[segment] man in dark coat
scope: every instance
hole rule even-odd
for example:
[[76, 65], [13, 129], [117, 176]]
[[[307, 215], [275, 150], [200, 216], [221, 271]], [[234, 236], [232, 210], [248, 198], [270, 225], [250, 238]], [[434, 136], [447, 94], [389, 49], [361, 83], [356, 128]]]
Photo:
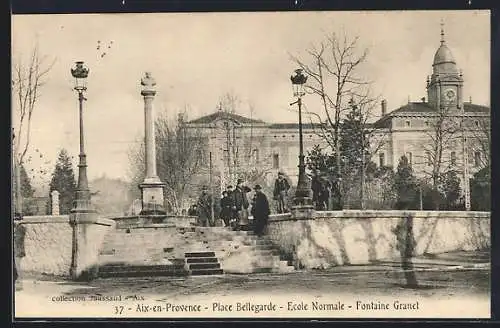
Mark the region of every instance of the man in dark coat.
[[234, 202], [232, 197], [230, 197], [228, 192], [227, 190], [222, 193], [223, 196], [220, 201], [221, 213], [220, 217], [224, 222], [225, 226], [230, 226], [230, 222], [233, 216], [233, 208]]
[[236, 215], [236, 229], [245, 229], [248, 224], [248, 212], [249, 202], [247, 197], [247, 193], [251, 191], [251, 189], [243, 185], [243, 180], [238, 178], [236, 187], [233, 192], [233, 196], [234, 204], [233, 209]]
[[288, 191], [290, 188], [290, 186], [287, 180], [282, 172], [278, 172], [278, 177], [275, 181], [274, 189], [273, 194], [275, 200], [277, 200], [278, 206], [278, 213], [284, 213], [288, 211], [287, 207], [288, 197]]
[[315, 171], [311, 181], [311, 188], [313, 196], [312, 199], [314, 205], [316, 210], [320, 210], [321, 200], [320, 201], [321, 196], [322, 186], [317, 171]]
[[188, 211], [188, 215], [191, 216], [196, 216], [198, 215], [198, 211], [197, 206], [198, 205], [195, 204], [191, 205]]
[[212, 214], [212, 195], [209, 194], [207, 186], [203, 186], [202, 191], [197, 203], [198, 211], [198, 225], [203, 226], [212, 226], [213, 224], [212, 219], [213, 221]]
[[251, 212], [254, 218], [254, 231], [257, 236], [261, 237], [264, 233], [265, 228], [267, 224], [270, 212], [269, 203], [267, 198], [265, 194], [263, 193], [260, 185], [256, 185], [254, 189], [255, 190], [254, 201]]
[[330, 197], [330, 189], [331, 191], [330, 183], [329, 181], [325, 179], [321, 179], [320, 181], [321, 187], [318, 199], [318, 205], [319, 203], [318, 209], [319, 211], [323, 211], [328, 210], [328, 204]]

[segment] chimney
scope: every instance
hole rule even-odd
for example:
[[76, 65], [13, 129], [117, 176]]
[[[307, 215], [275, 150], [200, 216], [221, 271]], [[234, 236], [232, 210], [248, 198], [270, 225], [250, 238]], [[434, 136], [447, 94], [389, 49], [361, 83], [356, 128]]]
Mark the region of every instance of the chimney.
[[385, 116], [387, 112], [387, 100], [385, 99], [384, 98], [381, 102], [381, 116]]

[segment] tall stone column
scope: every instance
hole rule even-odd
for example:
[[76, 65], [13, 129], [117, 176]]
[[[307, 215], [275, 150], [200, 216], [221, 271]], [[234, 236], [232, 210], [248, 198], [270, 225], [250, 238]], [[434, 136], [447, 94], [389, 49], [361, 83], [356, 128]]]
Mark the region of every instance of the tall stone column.
[[152, 77], [150, 72], [146, 72], [144, 77], [141, 80], [142, 89], [141, 94], [144, 99], [145, 123], [145, 164], [146, 172], [144, 182], [138, 186], [141, 190], [142, 206], [141, 215], [160, 215], [165, 214], [163, 189], [164, 185], [158, 177], [156, 167], [156, 155], [155, 132], [155, 118], [153, 106], [153, 100], [156, 93], [155, 87], [156, 83]]

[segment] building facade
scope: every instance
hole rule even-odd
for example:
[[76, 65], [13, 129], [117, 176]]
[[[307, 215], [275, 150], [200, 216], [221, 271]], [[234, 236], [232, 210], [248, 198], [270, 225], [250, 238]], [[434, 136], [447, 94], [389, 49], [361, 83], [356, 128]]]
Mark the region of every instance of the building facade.
[[432, 75], [427, 78], [427, 96], [422, 98], [421, 102], [411, 102], [388, 113], [386, 101], [382, 101], [381, 108], [381, 118], [373, 124], [373, 128], [377, 130], [379, 137], [384, 139], [383, 147], [372, 159], [375, 163], [396, 168], [401, 157], [406, 156], [417, 176], [425, 180], [431, 180], [433, 175], [452, 170], [458, 173], [461, 180], [461, 186], [463, 191], [465, 177], [471, 178], [473, 174], [483, 167], [489, 166], [490, 154], [490, 108], [480, 105], [465, 100], [463, 91], [464, 77], [446, 43], [443, 30], [441, 30], [441, 43], [434, 56], [432, 67]]
[[[299, 141], [297, 123], [267, 123], [263, 121], [242, 116], [219, 109], [214, 113], [185, 123], [185, 128], [197, 130], [205, 140], [206, 152], [202, 155], [205, 163], [212, 167], [212, 173], [220, 177], [222, 186], [230, 184], [234, 185], [239, 177], [248, 180], [249, 173], [260, 175], [269, 183], [276, 179], [279, 170], [288, 175], [292, 183], [297, 183], [298, 171]], [[304, 149], [310, 149], [321, 141], [314, 124], [303, 125]]]
[[[382, 145], [372, 156], [372, 161], [381, 166], [397, 167], [399, 160], [403, 154], [407, 157], [419, 179], [432, 179], [433, 173], [441, 173], [453, 169], [459, 174], [463, 188], [466, 175], [470, 178], [478, 170], [489, 165], [490, 111], [488, 107], [474, 104], [465, 100], [463, 92], [464, 78], [445, 40], [443, 30], [441, 30], [441, 40], [432, 64], [432, 75], [427, 78], [427, 95], [419, 102], [412, 102], [391, 111], [387, 110], [387, 102], [382, 100], [380, 118], [371, 124], [370, 128], [375, 129], [375, 136]], [[207, 144], [205, 156], [207, 164], [211, 160], [211, 173], [220, 174], [220, 185], [234, 184], [236, 179], [256, 168], [271, 182], [280, 170], [288, 175], [294, 184], [297, 182], [299, 146], [298, 123], [268, 123], [257, 119], [241, 116], [218, 109], [215, 113], [195, 119], [185, 123], [185, 128], [199, 130]], [[327, 146], [319, 135], [319, 125], [304, 124], [303, 129], [305, 153], [317, 144]]]

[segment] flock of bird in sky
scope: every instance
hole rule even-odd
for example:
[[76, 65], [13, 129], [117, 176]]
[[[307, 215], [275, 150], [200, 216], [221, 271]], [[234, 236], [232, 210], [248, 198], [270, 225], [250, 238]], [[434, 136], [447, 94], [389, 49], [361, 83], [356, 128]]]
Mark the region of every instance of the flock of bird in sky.
[[98, 40], [97, 43], [97, 50], [101, 58], [102, 58], [108, 53], [105, 51], [109, 51], [109, 48], [110, 50], [113, 43], [112, 39], [107, 45], [107, 46], [100, 42], [102, 41]]

